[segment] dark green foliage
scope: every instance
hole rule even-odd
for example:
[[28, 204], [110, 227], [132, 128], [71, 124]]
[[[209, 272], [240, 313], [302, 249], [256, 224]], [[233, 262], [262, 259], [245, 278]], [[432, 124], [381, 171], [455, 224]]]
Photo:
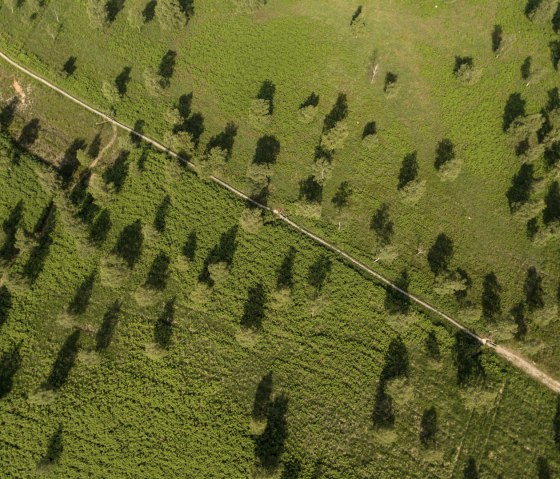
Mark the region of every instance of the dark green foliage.
[[290, 247], [288, 252], [282, 263], [278, 269], [277, 274], [277, 289], [290, 288], [290, 290], [293, 286], [293, 268], [295, 259], [296, 251], [294, 247]]
[[39, 237], [37, 244], [33, 248], [27, 261], [24, 267], [24, 275], [33, 283], [35, 282], [39, 275], [43, 270], [45, 263], [50, 251], [50, 248], [53, 242], [53, 232], [56, 222], [56, 208], [53, 202], [48, 210], [43, 223], [39, 229], [38, 233]]
[[543, 0], [527, 0], [527, 3], [526, 3], [524, 12], [526, 17], [530, 19], [534, 16], [541, 4]]
[[242, 327], [249, 328], [257, 330], [261, 329], [266, 313], [267, 297], [267, 293], [262, 283], [259, 283], [249, 289], [247, 299], [244, 306], [244, 312], [241, 321]]
[[[551, 470], [547, 459], [541, 456], [537, 458], [537, 467], [538, 479], [552, 479]], [[559, 21], [560, 23], [560, 18]]]
[[171, 197], [168, 195], [166, 195], [156, 211], [156, 213], [154, 222], [154, 226], [159, 233], [164, 233], [166, 228], [166, 222], [170, 207], [171, 207]]
[[89, 145], [87, 152], [87, 155], [92, 159], [96, 159], [99, 154], [101, 150], [101, 146], [102, 142], [101, 135], [99, 132], [94, 138]]
[[255, 445], [255, 454], [258, 460], [260, 466], [270, 472], [274, 471], [278, 467], [282, 455], [285, 449], [285, 442], [288, 436], [288, 427], [286, 417], [288, 409], [288, 399], [283, 393], [275, 398], [270, 406], [266, 426], [262, 434], [256, 438]]
[[105, 170], [103, 174], [103, 178], [107, 184], [113, 184], [117, 192], [121, 190], [127, 177], [129, 173], [129, 159], [130, 152], [126, 150], [121, 150], [118, 156], [112, 165]]
[[560, 219], [560, 186], [558, 181], [554, 181], [549, 187], [548, 191], [545, 197], [545, 207], [543, 211], [543, 220], [546, 225], [552, 222]]
[[40, 121], [38, 118], [34, 118], [27, 123], [23, 128], [17, 141], [20, 147], [26, 149], [32, 146], [38, 138], [40, 130]]
[[273, 165], [276, 161], [277, 157], [280, 152], [280, 143], [276, 137], [271, 135], [265, 135], [258, 140], [257, 143], [255, 154], [253, 158], [253, 163], [260, 165]]
[[520, 156], [524, 155], [528, 152], [530, 148], [529, 140], [530, 139], [526, 138], [518, 142], [515, 148], [515, 152], [516, 156]]
[[553, 421], [553, 437], [556, 448], [560, 450], [560, 395], [557, 396], [556, 406], [556, 410], [555, 415]]
[[69, 198], [74, 206], [79, 206], [85, 201], [88, 194], [88, 189], [92, 174], [91, 170], [87, 170], [80, 178], [78, 182], [73, 187], [70, 192]]
[[168, 50], [162, 58], [158, 69], [158, 73], [160, 77], [159, 83], [162, 88], [168, 88], [170, 85], [170, 80], [173, 75], [175, 67], [177, 54], [176, 51]]
[[109, 209], [104, 209], [97, 217], [93, 224], [91, 228], [90, 234], [90, 238], [92, 242], [99, 245], [105, 242], [110, 231], [112, 227], [112, 222]]
[[519, 172], [514, 175], [512, 179], [512, 184], [506, 194], [510, 210], [513, 211], [523, 204], [527, 202], [530, 198], [531, 193], [533, 189], [533, 174], [534, 168], [532, 164], [525, 163], [521, 165]]
[[308, 281], [311, 286], [315, 288], [316, 294], [320, 292], [324, 286], [326, 280], [330, 273], [332, 265], [331, 260], [327, 255], [322, 255], [309, 267], [308, 276]]
[[155, 13], [157, 4], [157, 0], [151, 0], [149, 1], [148, 1], [145, 7], [142, 12], [142, 15], [145, 23], [151, 22], [155, 17]]
[[409, 361], [408, 352], [406, 347], [400, 336], [391, 341], [385, 356], [385, 362], [381, 374], [381, 381], [388, 381], [403, 376], [407, 377], [409, 373]]
[[58, 428], [52, 435], [49, 440], [46, 453], [40, 462], [41, 465], [48, 465], [53, 464], [58, 462], [63, 452], [63, 429], [61, 424]]
[[394, 224], [389, 215], [389, 206], [387, 203], [383, 203], [374, 214], [371, 220], [370, 227], [376, 233], [378, 242], [382, 247], [390, 244], [394, 233]]
[[133, 268], [140, 256], [142, 252], [144, 240], [144, 235], [142, 229], [142, 224], [141, 220], [136, 220], [135, 222], [125, 227], [122, 231], [119, 237], [114, 251], [125, 260], [129, 268]]
[[560, 41], [555, 40], [549, 43], [550, 52], [552, 64], [555, 70], [558, 70], [558, 66], [560, 62]]
[[198, 278], [200, 282], [205, 282], [211, 287], [215, 284], [210, 275], [208, 267], [213, 264], [224, 263], [229, 267], [231, 267], [237, 244], [236, 240], [238, 229], [237, 224], [221, 235], [219, 243], [210, 251], [204, 263], [203, 268]]
[[390, 91], [391, 89], [395, 87], [398, 80], [398, 75], [392, 72], [388, 72], [385, 77], [384, 84], [384, 92], [386, 93]]
[[533, 57], [529, 56], [527, 57], [526, 57], [522, 64], [520, 68], [522, 80], [528, 80], [531, 74], [532, 58]]
[[302, 109], [310, 106], [317, 107], [319, 103], [319, 96], [313, 92], [312, 92], [306, 100], [301, 104], [299, 108]]
[[197, 148], [201, 137], [205, 130], [204, 123], [204, 117], [200, 112], [196, 112], [191, 115], [182, 125], [180, 125], [177, 131], [185, 131], [189, 133], [195, 145]]
[[121, 304], [119, 301], [115, 301], [106, 312], [103, 318], [102, 323], [96, 335], [96, 351], [99, 352], [107, 349], [111, 344], [114, 334], [121, 312]]
[[0, 326], [2, 326], [7, 320], [9, 316], [10, 311], [13, 305], [12, 295], [7, 286], [3, 284], [0, 288]]
[[399, 172], [398, 180], [398, 189], [401, 189], [417, 179], [419, 169], [417, 159], [417, 152], [415, 151], [404, 156], [401, 168]]
[[127, 66], [123, 68], [123, 69], [115, 79], [115, 84], [118, 92], [121, 98], [125, 96], [127, 92], [128, 86], [131, 80], [131, 74], [132, 68]]
[[43, 210], [33, 230], [36, 235], [40, 236], [48, 230], [50, 225], [51, 219], [55, 213], [56, 207], [52, 199]]
[[77, 156], [78, 152], [86, 149], [87, 145], [84, 139], [75, 139], [68, 148], [65, 153], [59, 168], [59, 174], [62, 180], [63, 187], [67, 187], [71, 181], [74, 175], [80, 166], [80, 163]]
[[392, 398], [386, 391], [386, 385], [385, 381], [381, 379], [378, 383], [375, 396], [372, 417], [373, 422], [375, 427], [385, 429], [393, 427], [395, 419], [393, 408], [393, 403]]
[[421, 421], [420, 428], [420, 432], [419, 436], [421, 443], [425, 446], [429, 446], [435, 444], [436, 440], [435, 436], [437, 432], [437, 413], [435, 407], [431, 407], [431, 408], [424, 410]]
[[11, 124], [12, 124], [19, 101], [17, 97], [13, 97], [0, 111], [0, 131], [4, 131], [8, 129]]
[[91, 193], [87, 193], [80, 209], [78, 212], [78, 216], [86, 223], [91, 224], [94, 219], [99, 212], [101, 208], [97, 204], [95, 199]]
[[71, 370], [74, 366], [78, 353], [79, 348], [80, 330], [76, 330], [69, 335], [60, 350], [54, 363], [50, 374], [45, 384], [45, 388], [56, 390], [61, 388], [65, 383]]
[[213, 137], [209, 140], [205, 150], [205, 154], [208, 155], [212, 149], [217, 147], [221, 149], [226, 152], [225, 159], [228, 162], [231, 157], [232, 153], [236, 135], [237, 135], [238, 127], [235, 123], [229, 122], [225, 127], [224, 131]]
[[541, 126], [537, 132], [537, 139], [539, 144], [544, 142], [546, 138], [553, 130], [553, 126], [547, 111], [543, 108], [540, 112], [544, 120]]
[[499, 25], [495, 25], [491, 35], [492, 43], [492, 50], [495, 54], [499, 49], [500, 48], [502, 41], [503, 28]]
[[524, 291], [526, 298], [526, 303], [530, 311], [544, 307], [544, 301], [543, 296], [542, 277], [535, 267], [532, 266], [527, 269], [527, 274], [524, 285]]
[[62, 71], [67, 75], [65, 76], [69, 76], [73, 75], [77, 68], [77, 57], [75, 56], [70, 56], [64, 64], [62, 68]]
[[362, 139], [364, 139], [368, 137], [369, 136], [373, 136], [377, 134], [377, 130], [376, 123], [375, 121], [371, 121], [366, 124], [362, 133]]
[[529, 219], [527, 222], [526, 229], [528, 238], [532, 240], [534, 239], [539, 230], [538, 219], [536, 217]]
[[300, 459], [296, 458], [289, 458], [285, 463], [283, 471], [280, 479], [300, 479], [303, 469], [303, 467]]
[[484, 369], [481, 360], [482, 353], [479, 341], [464, 331], [458, 331], [455, 335], [455, 343], [453, 349], [453, 357], [457, 370], [457, 378], [458, 384], [462, 385], [476, 380], [484, 375]]
[[183, 253], [188, 260], [194, 261], [196, 253], [197, 241], [197, 232], [191, 232], [188, 237], [186, 242], [183, 248]]
[[105, 5], [106, 19], [107, 23], [111, 23], [115, 21], [117, 16], [124, 7], [125, 0], [108, 0]]
[[363, 9], [363, 5], [359, 5], [356, 10], [353, 14], [351, 20], [350, 25], [353, 25], [358, 19], [362, 13]]
[[553, 30], [557, 35], [560, 31], [560, 4], [558, 4], [554, 14], [551, 20]]
[[483, 288], [481, 300], [482, 306], [482, 314], [483, 318], [489, 321], [497, 320], [500, 316], [502, 311], [501, 308], [501, 299], [500, 297], [501, 287], [494, 272], [490, 272], [484, 277], [483, 284]]
[[323, 129], [323, 133], [326, 133], [336, 126], [336, 124], [342, 121], [346, 118], [348, 114], [348, 110], [347, 95], [343, 93], [339, 93], [335, 104], [331, 111], [326, 116], [324, 120]]
[[97, 271], [94, 271], [84, 280], [78, 288], [73, 299], [71, 301], [68, 309], [70, 313], [75, 314], [83, 314], [86, 310], [89, 304], [93, 291], [94, 284], [97, 277]]
[[436, 276], [444, 272], [448, 271], [449, 262], [451, 261], [454, 251], [453, 241], [443, 233], [440, 233], [435, 242], [428, 252], [427, 259], [431, 270]]
[[479, 479], [478, 469], [475, 460], [471, 456], [468, 460], [466, 465], [463, 471], [463, 475], [464, 479]]
[[0, 399], [1, 399], [10, 393], [13, 387], [13, 380], [17, 372], [21, 366], [22, 360], [20, 352], [21, 342], [9, 351], [4, 352], [0, 358]]
[[257, 387], [253, 404], [252, 417], [254, 420], [261, 421], [265, 419], [268, 415], [270, 410], [273, 387], [273, 377], [272, 372], [268, 372], [260, 381]]
[[441, 356], [439, 345], [435, 331], [431, 330], [428, 334], [426, 338], [425, 345], [428, 356], [436, 360], [440, 360]]
[[435, 168], [439, 170], [443, 166], [447, 163], [455, 158], [454, 146], [451, 140], [445, 138], [439, 142], [436, 151]]
[[163, 348], [168, 348], [171, 342], [175, 315], [175, 308], [176, 298], [174, 297], [167, 301], [165, 305], [162, 313], [155, 325], [155, 329], [154, 333], [155, 339], [159, 346]]
[[168, 255], [163, 252], [160, 252], [153, 261], [148, 274], [146, 282], [146, 286], [155, 289], [162, 290], [166, 288], [170, 273], [169, 270], [170, 263], [170, 259]]
[[409, 275], [407, 271], [403, 270], [394, 282], [395, 284], [401, 291], [395, 289], [388, 286], [386, 288], [386, 294], [384, 304], [385, 310], [391, 314], [408, 314], [410, 307], [410, 300], [406, 295], [401, 292], [408, 292], [408, 288], [410, 281]]
[[[5, 241], [0, 251], [0, 257], [1, 257], [9, 261], [19, 254], [19, 249], [15, 247], [17, 230], [21, 222], [23, 215], [24, 203], [21, 199], [12, 210], [8, 218], [3, 223], [2, 228], [6, 235]], [[1, 325], [1, 318], [0, 323]]]
[[559, 108], [560, 108], [560, 92], [558, 87], [555, 87], [547, 91], [548, 97], [548, 99], [546, 107], [546, 111], [551, 112]]
[[511, 310], [511, 315], [517, 327], [515, 338], [518, 340], [523, 340], [526, 335], [528, 330], [527, 323], [527, 319], [525, 315], [525, 305], [521, 302], [515, 305]]
[[519, 93], [513, 93], [509, 96], [504, 109], [503, 118], [503, 122], [502, 127], [504, 132], [506, 132], [514, 122], [519, 117], [525, 116], [525, 106], [526, 102], [522, 98]]
[[274, 110], [274, 97], [276, 89], [274, 83], [269, 80], [265, 80], [261, 85], [259, 92], [258, 91], [257, 99], [264, 100], [268, 102], [268, 114], [272, 114]]
[[305, 179], [300, 181], [299, 186], [299, 199], [305, 199], [307, 202], [314, 203], [312, 202], [321, 203], [322, 199], [322, 194], [323, 188], [321, 184], [316, 180], [315, 176], [311, 175]]
[[348, 181], [344, 181], [340, 183], [340, 184], [335, 194], [332, 199], [332, 203], [340, 212], [342, 208], [347, 207], [349, 203], [349, 200], [353, 192]]
[[181, 10], [186, 17], [188, 22], [188, 20], [194, 15], [194, 0], [178, 0]]
[[545, 148], [544, 153], [545, 166], [548, 168], [552, 168], [557, 164], [560, 159], [560, 141], [553, 141], [550, 145]]

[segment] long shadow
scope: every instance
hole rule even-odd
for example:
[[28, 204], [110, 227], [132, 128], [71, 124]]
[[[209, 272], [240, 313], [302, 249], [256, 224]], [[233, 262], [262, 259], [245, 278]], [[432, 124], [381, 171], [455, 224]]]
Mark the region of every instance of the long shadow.
[[316, 94], [313, 92], [300, 104], [299, 108], [302, 109], [311, 106], [316, 108], [319, 104], [320, 97]]
[[51, 220], [56, 213], [56, 205], [52, 199], [44, 208], [35, 225], [33, 231], [35, 235], [40, 236], [47, 232], [51, 225]]
[[457, 370], [457, 382], [461, 385], [478, 380], [480, 378], [484, 377], [485, 372], [481, 360], [482, 350], [479, 342], [467, 333], [463, 331], [458, 331], [455, 335], [455, 343], [453, 347], [453, 357]]
[[525, 116], [525, 108], [526, 102], [522, 99], [521, 94], [517, 93], [512, 93], [509, 97], [504, 108], [502, 130], [506, 132], [518, 117]]
[[88, 190], [92, 175], [92, 171], [88, 169], [80, 176], [79, 180], [70, 191], [69, 198], [74, 206], [79, 206], [83, 204], [86, 199], [88, 193], [87, 189]]
[[278, 156], [280, 152], [280, 143], [276, 137], [272, 135], [265, 135], [258, 140], [257, 143], [255, 154], [253, 159], [253, 163], [260, 165], [271, 165], [275, 163]]
[[237, 245], [236, 240], [238, 229], [237, 224], [221, 235], [219, 242], [209, 253], [204, 263], [203, 268], [198, 278], [200, 282], [204, 282], [210, 286], [214, 286], [214, 282], [210, 276], [210, 273], [208, 267], [213, 264], [224, 263], [229, 267], [231, 267]]
[[381, 381], [388, 381], [402, 376], [407, 377], [409, 373], [409, 358], [407, 349], [400, 336], [391, 341], [385, 355], [384, 364], [381, 374]]
[[88, 157], [93, 160], [94, 159], [98, 156], [101, 150], [101, 146], [102, 142], [101, 133], [97, 133], [89, 145], [87, 152]]
[[257, 387], [253, 404], [252, 417], [254, 420], [261, 421], [267, 417], [270, 411], [273, 386], [273, 377], [272, 372], [268, 372], [265, 376], [263, 376]]
[[482, 310], [482, 315], [485, 320], [490, 321], [498, 320], [501, 315], [502, 310], [500, 293], [502, 289], [494, 272], [491, 272], [484, 276], [483, 285], [483, 289], [481, 298]]
[[17, 107], [19, 103], [19, 99], [17, 97], [13, 97], [0, 111], [0, 130], [7, 130], [11, 125], [13, 121]]
[[99, 214], [93, 223], [90, 230], [90, 238], [91, 242], [97, 245], [101, 245], [105, 242], [112, 227], [112, 222], [109, 209], [103, 209]]
[[516, 210], [530, 199], [530, 196], [533, 189], [534, 173], [534, 168], [532, 164], [525, 163], [521, 165], [519, 172], [514, 175], [512, 179], [512, 183], [506, 194], [506, 195], [511, 213]]
[[117, 299], [109, 308], [105, 314], [100, 328], [99, 329], [96, 336], [96, 351], [99, 352], [106, 350], [111, 344], [114, 334], [121, 312], [121, 303]]
[[402, 189], [409, 184], [417, 179], [418, 175], [419, 168], [417, 158], [417, 152], [415, 151], [405, 155], [399, 172], [398, 181], [398, 190]]
[[266, 314], [267, 294], [265, 287], [262, 283], [259, 283], [249, 289], [247, 299], [244, 306], [244, 312], [241, 321], [241, 327], [249, 329], [260, 330]]
[[74, 297], [70, 303], [68, 309], [71, 314], [82, 314], [86, 311], [90, 301], [92, 295], [95, 282], [98, 273], [94, 271], [82, 282], [76, 291]]
[[79, 350], [80, 330], [76, 330], [69, 335], [61, 348], [53, 365], [51, 372], [44, 385], [46, 389], [57, 390], [61, 388], [66, 382], [70, 372], [74, 366]]
[[34, 118], [27, 123], [23, 128], [17, 141], [18, 145], [23, 148], [26, 149], [30, 148], [36, 141], [38, 138], [40, 130], [40, 121], [38, 118]]
[[173, 332], [173, 328], [175, 313], [175, 308], [176, 298], [174, 297], [166, 302], [163, 312], [156, 322], [154, 332], [155, 339], [161, 348], [168, 348], [171, 342]]
[[75, 56], [70, 56], [66, 61], [62, 67], [62, 71], [66, 74], [67, 77], [73, 75], [75, 72], [77, 68], [77, 57]]
[[348, 109], [347, 96], [343, 93], [339, 93], [335, 104], [330, 112], [326, 116], [324, 120], [323, 129], [323, 134], [335, 127], [338, 122], [343, 121], [347, 117], [348, 113]]
[[84, 139], [75, 139], [67, 149], [65, 153], [60, 166], [58, 172], [62, 180], [62, 184], [64, 188], [68, 187], [74, 175], [80, 166], [80, 163], [78, 157], [78, 152], [86, 150], [87, 144]]
[[299, 186], [299, 199], [303, 199], [310, 203], [322, 203], [323, 188], [321, 184], [316, 180], [315, 176], [311, 175], [310, 176], [300, 181]]
[[180, 8], [183, 14], [185, 15], [187, 22], [194, 16], [195, 9], [194, 4], [194, 0], [178, 0]]
[[157, 4], [157, 0], [149, 0], [142, 12], [143, 20], [144, 18], [144, 23], [148, 23], [152, 21], [155, 17]]
[[381, 246], [385, 246], [391, 243], [394, 233], [394, 224], [389, 215], [389, 206], [387, 203], [383, 203], [373, 215], [370, 223], [370, 227], [376, 234], [378, 242]]
[[113, 23], [118, 15], [124, 8], [125, 0], [108, 0], [105, 5], [106, 19], [108, 23]]
[[278, 290], [286, 288], [292, 289], [293, 285], [293, 269], [295, 260], [296, 250], [294, 247], [290, 247], [289, 251], [278, 269], [277, 274], [277, 280], [276, 285]]
[[211, 137], [206, 146], [205, 153], [207, 156], [212, 149], [216, 147], [222, 149], [226, 153], [225, 158], [228, 162], [231, 158], [236, 135], [237, 135], [238, 127], [235, 123], [229, 122], [225, 127], [224, 131], [215, 136]]
[[274, 97], [276, 90], [274, 83], [269, 80], [265, 80], [261, 85], [260, 89], [257, 96], [257, 99], [264, 100], [268, 102], [269, 108], [268, 114], [272, 114], [274, 110]]
[[16, 238], [17, 230], [21, 222], [23, 215], [24, 203], [21, 199], [12, 210], [8, 218], [3, 223], [2, 228], [6, 235], [6, 238], [4, 243], [0, 249], [0, 256], [6, 260], [10, 261], [19, 254], [19, 250], [16, 246]]
[[163, 233], [165, 232], [167, 219], [170, 207], [171, 207], [171, 197], [168, 195], [166, 195], [163, 200], [161, 204], [157, 208], [155, 217], [154, 222], [154, 226], [158, 232]]
[[301, 460], [297, 458], [291, 458], [284, 462], [284, 466], [281, 477], [280, 479], [299, 479], [303, 471], [303, 466]]
[[0, 399], [8, 395], [11, 391], [13, 387], [13, 382], [14, 378], [22, 364], [22, 360], [20, 352], [22, 342], [20, 342], [10, 350], [5, 352], [0, 359]]
[[159, 83], [162, 88], [168, 88], [170, 85], [170, 81], [174, 73], [176, 62], [177, 53], [175, 51], [169, 50], [163, 56], [158, 69], [158, 73], [161, 78], [160, 79]]
[[283, 393], [274, 399], [271, 405], [267, 418], [267, 424], [262, 434], [255, 439], [255, 454], [260, 466], [270, 473], [277, 469], [280, 463], [281, 457], [285, 449], [285, 445], [288, 435], [288, 426], [286, 416], [288, 409], [288, 399]]
[[137, 220], [123, 229], [119, 237], [114, 251], [125, 260], [129, 268], [133, 268], [136, 263], [139, 259], [142, 253], [144, 241], [144, 237], [141, 220]]
[[186, 258], [191, 261], [194, 261], [196, 255], [197, 241], [197, 233], [192, 231], [189, 235], [185, 244], [183, 247], [183, 253]]
[[441, 232], [437, 237], [435, 242], [429, 250], [427, 256], [428, 263], [431, 270], [436, 276], [448, 271], [449, 265], [454, 253], [454, 243], [448, 236]]
[[126, 150], [121, 150], [118, 156], [110, 167], [107, 168], [103, 174], [103, 178], [107, 184], [113, 184], [116, 191], [119, 192], [123, 187], [129, 172], [129, 158], [130, 152]]
[[543, 211], [543, 220], [545, 224], [560, 220], [560, 185], [558, 181], [553, 181], [549, 187], [548, 191], [545, 197], [545, 207]]
[[146, 286], [153, 289], [162, 290], [166, 288], [170, 273], [169, 269], [171, 258], [163, 252], [160, 252], [153, 261], [146, 280]]
[[[391, 314], [408, 314], [410, 307], [410, 299], [404, 294], [391, 287], [386, 287], [386, 293], [384, 302], [384, 306], [387, 312]], [[394, 282], [396, 286], [406, 293], [408, 289], [410, 281], [409, 275], [407, 271], [403, 270]]]
[[61, 424], [57, 429], [50, 438], [48, 444], [46, 453], [41, 460], [39, 464], [43, 466], [51, 465], [58, 462], [63, 452], [63, 429]]
[[87, 192], [81, 206], [78, 212], [78, 216], [81, 220], [87, 224], [92, 224], [95, 218], [101, 210], [101, 207], [97, 203], [95, 199], [92, 194]]
[[36, 281], [39, 275], [43, 270], [53, 242], [52, 235], [55, 223], [55, 218], [52, 214], [50, 220], [49, 218], [47, 229], [43, 231], [36, 246], [32, 249], [29, 257], [23, 269], [23, 274], [33, 283]]
[[8, 320], [10, 312], [13, 306], [13, 299], [11, 293], [6, 285], [2, 285], [0, 288], [0, 327]]
[[323, 288], [332, 268], [332, 262], [329, 257], [325, 255], [321, 255], [309, 268], [308, 273], [308, 282], [315, 290], [316, 296], [320, 293]]
[[131, 80], [131, 74], [132, 68], [127, 66], [123, 68], [123, 69], [115, 79], [115, 84], [118, 92], [121, 97], [125, 96], [127, 92], [128, 86]]
[[385, 429], [393, 427], [395, 419], [395, 416], [393, 410], [393, 401], [391, 396], [386, 392], [386, 382], [382, 379], [380, 379], [377, 386], [372, 414], [372, 418], [375, 428]]
[[140, 147], [142, 143], [142, 139], [139, 135], [144, 135], [145, 131], [144, 132], [145, 121], [141, 119], [140, 119], [136, 121], [134, 125], [133, 130], [129, 135], [131, 143], [137, 147]]

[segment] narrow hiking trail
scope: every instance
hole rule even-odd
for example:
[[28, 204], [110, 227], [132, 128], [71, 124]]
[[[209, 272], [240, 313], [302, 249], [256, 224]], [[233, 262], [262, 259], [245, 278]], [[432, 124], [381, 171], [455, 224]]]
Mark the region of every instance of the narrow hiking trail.
[[[280, 221], [303, 234], [319, 244], [333, 252], [350, 264], [374, 278], [384, 286], [399, 292], [413, 302], [443, 319], [457, 329], [469, 335], [482, 345], [494, 350], [497, 354], [525, 373], [556, 393], [560, 394], [560, 382], [550, 376], [540, 369], [533, 363], [511, 351], [477, 334], [447, 314], [412, 294], [402, 289], [385, 277], [331, 243], [291, 220], [280, 212], [256, 201], [238, 189], [221, 179], [210, 175], [211, 180], [237, 196], [263, 210], [270, 212]], [[132, 134], [161, 151], [181, 161], [191, 169], [195, 170], [193, 163], [187, 160], [161, 143], [146, 136], [91, 106], [74, 96], [70, 94], [16, 62], [0, 51], [0, 58], [32, 78], [115, 126], [120, 128]]]

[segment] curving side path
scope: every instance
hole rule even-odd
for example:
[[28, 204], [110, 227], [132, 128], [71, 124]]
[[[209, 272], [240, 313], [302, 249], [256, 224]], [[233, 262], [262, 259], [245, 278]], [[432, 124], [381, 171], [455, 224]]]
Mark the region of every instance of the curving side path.
[[[235, 195], [263, 210], [270, 212], [278, 219], [341, 257], [347, 262], [374, 278], [385, 286], [399, 292], [413, 302], [443, 319], [457, 329], [462, 331], [474, 338], [482, 345], [491, 348], [500, 356], [554, 392], [560, 394], [560, 382], [548, 375], [534, 364], [511, 351], [489, 340], [478, 335], [444, 312], [438, 309], [414, 295], [402, 289], [391, 281], [339, 248], [300, 225], [294, 222], [280, 212], [256, 201], [241, 191], [217, 177], [211, 176], [212, 181], [231, 192]], [[16, 62], [0, 50], [0, 57], [5, 61], [17, 69], [77, 104], [114, 125], [136, 136], [174, 158], [178, 159], [193, 170], [195, 166], [189, 161], [159, 142], [133, 130], [133, 129], [85, 103], [81, 100], [65, 91]]]

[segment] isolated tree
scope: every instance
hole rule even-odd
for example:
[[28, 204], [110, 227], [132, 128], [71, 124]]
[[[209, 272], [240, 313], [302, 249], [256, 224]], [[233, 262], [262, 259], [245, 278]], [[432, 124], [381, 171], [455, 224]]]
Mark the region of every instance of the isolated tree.
[[272, 165], [275, 163], [278, 156], [280, 152], [280, 143], [276, 137], [272, 135], [266, 135], [262, 137], [257, 141], [255, 154], [253, 160], [254, 163], [260, 165]]
[[73, 75], [75, 72], [77, 68], [77, 57], [75, 56], [70, 56], [64, 64], [62, 68], [62, 70], [66, 75], [67, 77]]
[[348, 108], [347, 95], [343, 93], [339, 93], [335, 104], [330, 112], [326, 116], [324, 120], [323, 129], [323, 135], [335, 127], [338, 123], [346, 119], [348, 112]]
[[122, 231], [117, 242], [115, 249], [116, 253], [124, 259], [129, 267], [129, 268], [133, 268], [140, 256], [142, 252], [144, 240], [144, 235], [142, 229], [142, 224], [141, 220], [136, 220], [135, 222], [125, 227]]
[[435, 168], [439, 170], [443, 166], [454, 159], [455, 155], [453, 143], [449, 139], [445, 138], [438, 143], [438, 145], [436, 149]]
[[172, 337], [176, 306], [175, 307], [176, 299], [175, 296], [166, 302], [162, 313], [155, 325], [155, 329], [154, 333], [156, 342], [163, 348], [167, 348], [171, 343], [171, 339]]
[[178, 0], [157, 0], [157, 4], [155, 8], [157, 18], [163, 28], [171, 30], [177, 30], [186, 26], [188, 19], [181, 7], [181, 2]]
[[544, 307], [542, 280], [542, 277], [535, 267], [532, 266], [527, 269], [527, 274], [524, 285], [524, 292], [525, 292], [527, 307], [531, 310]]
[[398, 189], [402, 189], [417, 179], [418, 175], [418, 170], [417, 153], [416, 151], [405, 155], [403, 159], [402, 165], [399, 173], [398, 180]]
[[501, 26], [499, 25], [495, 25], [491, 35], [492, 43], [492, 52], [497, 53], [501, 46], [502, 42], [502, 36], [503, 30]]
[[481, 301], [482, 305], [482, 314], [485, 319], [492, 321], [498, 319], [501, 313], [501, 299], [500, 297], [501, 287], [494, 272], [491, 272], [486, 275], [483, 282], [483, 289]]
[[545, 224], [560, 220], [560, 186], [558, 181], [554, 181], [549, 187], [548, 191], [545, 197], [545, 207], [543, 211], [543, 220]]
[[419, 435], [421, 443], [425, 446], [433, 445], [436, 441], [435, 437], [437, 432], [437, 413], [435, 407], [431, 407], [431, 408], [424, 410], [421, 421], [420, 428], [420, 433]]
[[353, 192], [348, 181], [344, 181], [340, 183], [337, 191], [333, 197], [332, 200], [333, 205], [338, 209], [339, 213], [343, 208], [348, 206], [350, 198]]
[[113, 164], [106, 169], [103, 174], [103, 178], [107, 184], [113, 184], [117, 192], [121, 190], [129, 174], [129, 158], [130, 152], [126, 150], [121, 150], [118, 156], [115, 160]]
[[108, 0], [105, 4], [106, 20], [108, 24], [113, 23], [118, 15], [124, 7], [125, 0]]
[[370, 223], [370, 228], [376, 233], [379, 244], [383, 247], [391, 243], [394, 232], [394, 224], [389, 215], [389, 206], [387, 203], [383, 203], [378, 209], [373, 216]]
[[81, 331], [77, 329], [68, 336], [61, 348], [54, 362], [49, 376], [45, 384], [47, 389], [58, 390], [65, 384], [78, 356], [80, 335], [81, 335]]
[[384, 93], [388, 93], [395, 88], [398, 80], [398, 75], [392, 72], [388, 72], [385, 77], [384, 84]]
[[[410, 307], [410, 301], [409, 297], [397, 290], [391, 287], [386, 287], [386, 294], [384, 304], [385, 309], [391, 314], [408, 314]], [[410, 279], [408, 272], [404, 268], [394, 282], [397, 287], [406, 293], [408, 290]]]
[[435, 275], [439, 275], [448, 270], [449, 264], [452, 258], [454, 252], [453, 241], [443, 233], [440, 233], [436, 239], [435, 243], [430, 249], [427, 255], [427, 258], [430, 268]]

